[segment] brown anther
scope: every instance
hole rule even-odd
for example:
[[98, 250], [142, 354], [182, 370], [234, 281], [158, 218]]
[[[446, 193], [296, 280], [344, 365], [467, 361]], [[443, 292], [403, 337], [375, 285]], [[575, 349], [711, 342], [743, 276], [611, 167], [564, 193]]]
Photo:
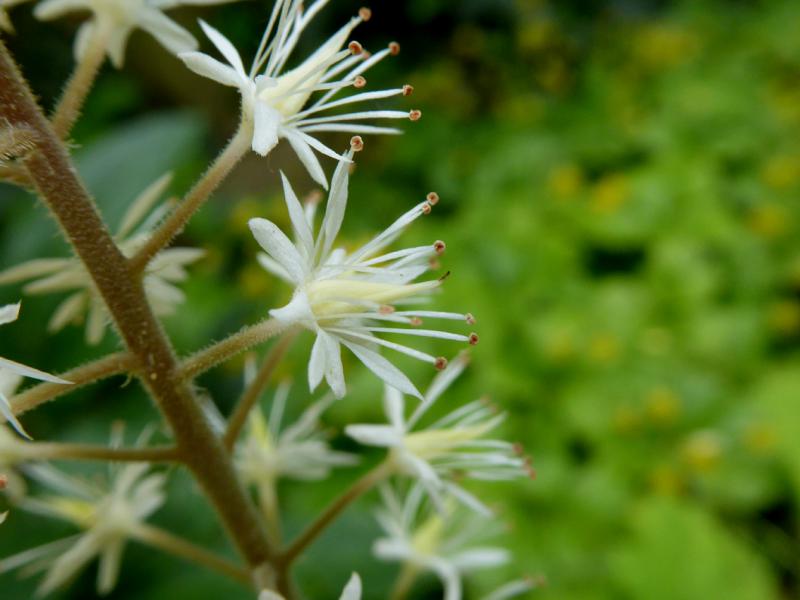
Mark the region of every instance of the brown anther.
[[399, 43], [395, 42], [391, 42], [388, 46], [389, 49], [391, 54], [396, 56], [400, 51], [400, 47]]
[[441, 264], [439, 260], [435, 258], [431, 258], [429, 262], [429, 268], [432, 270], [437, 270], [441, 268]]
[[440, 240], [438, 240], [434, 242], [433, 247], [436, 253], [440, 255], [444, 253], [446, 249], [446, 243]]
[[371, 57], [372, 55], [373, 54], [369, 51], [365, 49], [362, 53], [361, 55], [364, 60], [365, 60]]
[[360, 18], [365, 22], [369, 21], [372, 15], [372, 10], [366, 7], [363, 7], [359, 9], [358, 13]]
[[0, 490], [5, 489], [7, 485], [8, 481], [8, 479], [6, 475], [2, 474], [0, 474]]
[[360, 55], [363, 51], [363, 47], [358, 41], [352, 41], [348, 44], [348, 48], [353, 55]]
[[469, 344], [473, 346], [477, 345], [479, 341], [479, 336], [475, 333], [470, 333], [469, 338]]
[[431, 205], [429, 203], [425, 203], [422, 207], [421, 209], [424, 215], [429, 215], [432, 209]]
[[476, 324], [476, 320], [474, 316], [470, 313], [466, 313], [465, 318], [466, 322], [470, 325], [474, 325]]
[[435, 359], [434, 365], [436, 369], [441, 371], [441, 370], [445, 369], [448, 363], [447, 359], [443, 357], [439, 357]]
[[366, 79], [363, 76], [359, 75], [357, 76], [356, 76], [353, 83], [354, 87], [359, 89], [365, 87], [367, 83]]
[[515, 442], [513, 445], [513, 450], [515, 454], [519, 456], [523, 456], [525, 451], [523, 445], [519, 442]]
[[411, 317], [409, 321], [410, 325], [415, 326], [421, 326], [423, 324], [423, 320], [419, 317]]
[[389, 305], [381, 305], [378, 310], [379, 314], [386, 315], [387, 315], [391, 314], [395, 312], [395, 308], [393, 306]]
[[439, 195], [435, 192], [431, 192], [427, 194], [426, 198], [428, 202], [432, 205], [436, 205], [439, 201], [440, 199]]
[[422, 114], [420, 110], [416, 109], [409, 111], [409, 119], [412, 121], [417, 121], [421, 118]]
[[405, 96], [410, 96], [414, 91], [414, 87], [410, 85], [407, 84], [402, 86], [402, 95]]
[[351, 149], [355, 152], [359, 152], [363, 150], [364, 146], [363, 139], [359, 136], [353, 136], [350, 141]]

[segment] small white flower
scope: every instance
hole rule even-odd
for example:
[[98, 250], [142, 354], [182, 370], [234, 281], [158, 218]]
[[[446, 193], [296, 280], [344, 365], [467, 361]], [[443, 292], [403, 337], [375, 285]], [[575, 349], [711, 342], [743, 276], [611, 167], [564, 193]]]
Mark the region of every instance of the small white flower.
[[466, 355], [462, 354], [434, 379], [423, 400], [406, 420], [403, 393], [387, 385], [384, 397], [384, 408], [389, 425], [351, 425], [346, 428], [346, 433], [361, 444], [387, 448], [396, 467], [401, 472], [418, 479], [437, 504], [441, 504], [441, 494], [446, 491], [475, 510], [488, 514], [492, 514], [478, 499], [447, 479], [457, 475], [486, 480], [500, 480], [514, 478], [529, 472], [527, 462], [520, 454], [519, 447], [505, 441], [484, 439], [486, 435], [504, 420], [506, 414], [498, 413], [485, 400], [477, 400], [455, 410], [427, 427], [418, 427], [420, 420], [465, 368], [467, 361]]
[[[358, 573], [353, 573], [342, 592], [338, 600], [361, 600], [362, 592], [362, 583]], [[258, 600], [286, 600], [283, 596], [271, 590], [264, 590], [259, 595]]]
[[[470, 314], [412, 310], [397, 311], [394, 306], [422, 301], [441, 285], [441, 279], [411, 283], [430, 268], [430, 260], [444, 250], [444, 243], [439, 241], [427, 246], [409, 248], [382, 254], [383, 250], [418, 217], [428, 213], [438, 198], [433, 195], [407, 212], [364, 246], [350, 254], [333, 246], [343, 220], [347, 203], [349, 171], [347, 162], [340, 162], [334, 174], [323, 220], [315, 239], [314, 232], [314, 206], [302, 207], [287, 179], [283, 176], [284, 192], [295, 240], [294, 244], [273, 222], [260, 218], [251, 219], [249, 223], [254, 236], [266, 253], [258, 258], [263, 266], [296, 287], [289, 305], [269, 311], [272, 317], [286, 324], [299, 324], [317, 334], [311, 353], [308, 372], [310, 390], [314, 390], [324, 377], [337, 397], [342, 397], [346, 390], [341, 358], [341, 344], [351, 350], [361, 362], [387, 383], [406, 393], [422, 397], [407, 376], [377, 351], [379, 345], [443, 368], [447, 361], [406, 346], [383, 339], [374, 334], [401, 334], [477, 343], [477, 336], [410, 327], [385, 327], [380, 324], [416, 325], [425, 317], [475, 322]], [[354, 147], [361, 147], [361, 138], [355, 138]], [[352, 160], [352, 147], [345, 157]]]
[[[15, 429], [19, 433], [25, 437], [29, 437], [20, 423], [13, 414], [8, 397], [10, 389], [15, 389], [19, 382], [19, 377], [25, 377], [53, 383], [70, 384], [69, 382], [54, 376], [10, 360], [0, 357], [0, 395], [0, 413]], [[14, 321], [19, 317], [20, 303], [0, 306], [0, 326]]]
[[[373, 552], [379, 559], [401, 562], [414, 573], [420, 570], [433, 572], [440, 578], [445, 590], [444, 600], [462, 600], [462, 577], [478, 569], [494, 568], [508, 563], [511, 557], [506, 549], [491, 546], [477, 545], [495, 531], [485, 519], [476, 519], [474, 513], [458, 510], [457, 504], [450, 499], [444, 503], [444, 511], [434, 510], [424, 501], [425, 497], [422, 487], [416, 484], [403, 501], [395, 491], [387, 486], [381, 488], [384, 505], [377, 515], [378, 521], [386, 535], [375, 542]], [[527, 591], [530, 587], [516, 586], [512, 591], [517, 594]], [[512, 597], [506, 593], [502, 598]]]
[[[249, 72], [245, 71], [240, 55], [230, 41], [217, 30], [201, 21], [203, 30], [225, 60], [226, 64], [198, 51], [179, 55], [191, 70], [226, 86], [237, 88], [241, 94], [243, 114], [253, 125], [252, 150], [264, 156], [283, 138], [288, 141], [314, 180], [327, 189], [327, 180], [314, 151], [339, 160], [341, 156], [309, 134], [320, 132], [378, 133], [391, 134], [401, 133], [397, 129], [364, 125], [360, 121], [375, 119], [420, 119], [420, 111], [370, 110], [325, 116], [319, 114], [344, 106], [412, 93], [411, 86], [372, 92], [365, 92], [334, 100], [334, 96], [343, 88], [353, 86], [359, 88], [366, 84], [362, 74], [388, 55], [397, 53], [399, 46], [395, 43], [373, 55], [367, 55], [356, 41], [343, 48], [350, 34], [357, 25], [370, 18], [370, 10], [363, 9], [299, 65], [288, 71], [284, 69], [303, 31], [329, 0], [317, 0], [305, 11], [301, 0], [277, 0]], [[303, 109], [313, 94], [323, 92], [308, 108]]]
[[[107, 309], [89, 274], [81, 261], [76, 258], [44, 258], [29, 261], [0, 273], [0, 285], [33, 280], [22, 288], [24, 292], [32, 295], [63, 292], [72, 292], [57, 308], [49, 321], [48, 331], [57, 332], [70, 323], [80, 323], [86, 313], [86, 342], [93, 345], [102, 341], [107, 324], [110, 320]], [[203, 257], [204, 252], [199, 249], [177, 247], [164, 249], [156, 255], [146, 267], [143, 280], [145, 291], [155, 313], [159, 316], [171, 315], [177, 306], [185, 300], [184, 294], [175, 284], [183, 281], [188, 277], [185, 267]], [[169, 183], [172, 176], [167, 174], [155, 181], [133, 202], [123, 218], [115, 239], [122, 253], [130, 258], [145, 243], [169, 206], [165, 204], [148, 214], [155, 203], [159, 200]]]
[[283, 478], [308, 481], [326, 479], [332, 468], [357, 464], [357, 457], [347, 453], [332, 450], [327, 441], [327, 435], [321, 426], [319, 418], [334, 400], [331, 396], [314, 403], [304, 411], [295, 423], [281, 430], [281, 423], [289, 391], [288, 385], [281, 385], [275, 393], [268, 421], [260, 409], [253, 410], [249, 417], [247, 434], [237, 446], [235, 457], [236, 465], [245, 483], [255, 485], [263, 502], [270, 502], [277, 480]]
[[[16, 471], [16, 466], [26, 458], [24, 453], [25, 443], [8, 428], [0, 423], [0, 476], [5, 477], [5, 484], [1, 489], [14, 502], [24, 497], [27, 490], [24, 478]], [[0, 396], [7, 399], [12, 397], [23, 379], [21, 375], [5, 369], [0, 369]]]
[[40, 500], [28, 497], [20, 502], [19, 507], [35, 513], [67, 521], [82, 529], [83, 533], [40, 546], [0, 560], [0, 574], [30, 564], [29, 572], [46, 570], [46, 574], [38, 590], [44, 596], [68, 581], [96, 556], [100, 561], [97, 580], [98, 593], [107, 595], [115, 586], [125, 545], [137, 527], [161, 506], [165, 500], [164, 484], [166, 477], [162, 474], [149, 473], [150, 465], [135, 463], [119, 467], [107, 489], [99, 487], [93, 482], [73, 478], [47, 465], [34, 465], [26, 469], [27, 474], [56, 491], [59, 495]]
[[[125, 49], [130, 34], [138, 28], [148, 32], [170, 51], [176, 54], [195, 49], [198, 43], [188, 31], [166, 16], [162, 11], [182, 5], [207, 5], [227, 3], [236, 0], [43, 0], [35, 7], [34, 14], [39, 20], [52, 20], [73, 12], [93, 12], [93, 18], [82, 25], [77, 34], [74, 47], [76, 58], [80, 59], [86, 50], [88, 42], [98, 30], [107, 36], [107, 53], [113, 64], [118, 68], [123, 66]], [[25, 2], [27, 0], [0, 0], [0, 10]]]

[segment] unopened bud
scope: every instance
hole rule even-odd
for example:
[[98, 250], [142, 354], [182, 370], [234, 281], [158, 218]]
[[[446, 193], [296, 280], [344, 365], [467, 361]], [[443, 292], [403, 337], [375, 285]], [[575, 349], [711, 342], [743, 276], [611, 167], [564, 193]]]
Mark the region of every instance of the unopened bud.
[[366, 79], [363, 76], [359, 75], [357, 76], [356, 76], [353, 83], [354, 87], [359, 89], [365, 87], [367, 83]]
[[426, 198], [428, 202], [432, 205], [436, 205], [439, 202], [440, 198], [437, 192], [431, 192], [427, 194]]
[[410, 96], [414, 91], [414, 87], [410, 85], [407, 84], [402, 86], [402, 95], [405, 96]]
[[445, 369], [448, 363], [447, 359], [443, 357], [439, 357], [435, 359], [434, 365], [436, 369], [441, 371], [441, 370]]
[[400, 47], [399, 43], [395, 42], [391, 42], [388, 46], [389, 50], [392, 55], [398, 55], [400, 51]]
[[422, 114], [420, 110], [416, 109], [409, 111], [409, 119], [412, 121], [417, 121], [421, 118]]
[[364, 146], [363, 139], [359, 136], [353, 136], [350, 141], [351, 149], [355, 152], [359, 152], [363, 150]]
[[363, 51], [363, 47], [358, 41], [352, 41], [348, 44], [348, 48], [353, 55], [360, 55]]
[[359, 9], [358, 13], [360, 18], [365, 22], [369, 21], [372, 15], [372, 10], [366, 7], [363, 7]]

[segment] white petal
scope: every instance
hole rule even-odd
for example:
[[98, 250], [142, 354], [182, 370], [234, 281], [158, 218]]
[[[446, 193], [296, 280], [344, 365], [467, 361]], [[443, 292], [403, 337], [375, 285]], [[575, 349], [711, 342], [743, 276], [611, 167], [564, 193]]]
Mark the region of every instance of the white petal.
[[269, 152], [278, 142], [278, 130], [282, 118], [280, 113], [264, 102], [256, 100], [254, 107], [254, 131], [252, 145], [253, 151], [262, 156], [266, 156]]
[[34, 10], [34, 14], [38, 20], [49, 20], [58, 18], [70, 12], [89, 9], [87, 0], [47, 0], [39, 3]]
[[96, 26], [94, 21], [90, 20], [83, 23], [79, 28], [76, 34], [73, 49], [75, 59], [78, 60], [83, 56], [88, 49], [91, 40], [95, 33]]
[[240, 75], [231, 67], [205, 54], [198, 52], [186, 52], [178, 55], [188, 68], [199, 75], [213, 80], [223, 85], [242, 89], [244, 83]]
[[6, 324], [15, 321], [18, 317], [21, 305], [19, 302], [15, 304], [11, 304], [0, 307], [0, 325]]
[[128, 39], [132, 31], [132, 27], [128, 26], [124, 27], [120, 26], [112, 30], [107, 43], [107, 53], [114, 67], [118, 69], [123, 68], [125, 51]]
[[350, 579], [346, 585], [340, 597], [340, 600], [360, 600], [362, 593], [362, 583], [358, 573], [353, 573]]
[[451, 559], [454, 565], [460, 570], [465, 571], [480, 568], [487, 568], [499, 566], [507, 563], [510, 559], [510, 554], [506, 549], [486, 547], [488, 548], [477, 548], [464, 551]]
[[249, 79], [245, 71], [240, 55], [233, 45], [225, 36], [202, 20], [199, 20], [201, 27], [206, 35], [242, 79]]
[[325, 377], [328, 384], [337, 398], [341, 398], [346, 394], [346, 389], [341, 356], [341, 350], [339, 341], [331, 335], [321, 329], [317, 336], [322, 338], [325, 345], [325, 354], [326, 360]]
[[322, 380], [325, 370], [326, 364], [325, 347], [325, 343], [322, 337], [317, 335], [311, 351], [309, 362], [308, 370], [309, 388], [310, 392], [314, 391]]
[[120, 239], [126, 238], [143, 219], [153, 206], [164, 193], [172, 180], [172, 172], [167, 172], [157, 179], [141, 192], [126, 211], [116, 235]]
[[19, 374], [23, 376], [47, 382], [63, 384], [68, 384], [72, 383], [52, 375], [7, 359], [0, 357], [0, 369], [5, 369]]
[[345, 345], [358, 357], [361, 362], [386, 383], [404, 393], [414, 396], [418, 398], [422, 398], [420, 393], [406, 375], [382, 356], [376, 352], [361, 345], [353, 342], [342, 340]]
[[308, 327], [313, 328], [314, 316], [306, 294], [302, 290], [298, 289], [289, 303], [283, 307], [276, 309], [272, 309], [268, 312], [272, 317], [286, 324], [300, 323]]
[[114, 539], [108, 543], [101, 553], [97, 577], [97, 590], [100, 595], [105, 595], [111, 592], [116, 585], [119, 575], [123, 550], [125, 545], [124, 539]]
[[259, 593], [258, 600], [286, 600], [283, 596], [271, 590], [264, 590]]
[[405, 430], [404, 409], [404, 401], [402, 393], [395, 388], [387, 385], [384, 390], [384, 396], [383, 400], [385, 413], [386, 414], [390, 424], [399, 430]]
[[[43, 276], [56, 272], [62, 269], [70, 263], [70, 259], [62, 258], [56, 258], [54, 259], [47, 258], [43, 259], [34, 259], [23, 263], [0, 272], [0, 285], [5, 285]], [[7, 307], [0, 307], [1, 311]]]
[[[327, 200], [326, 209], [319, 237], [324, 240], [322, 248], [322, 257], [327, 256], [335, 241], [344, 218], [347, 203], [349, 176], [350, 162], [340, 161], [333, 175], [330, 192]], [[348, 159], [352, 158], [352, 151], [345, 155]]]
[[166, 16], [159, 10], [145, 6], [140, 10], [138, 18], [141, 28], [148, 32], [173, 54], [190, 51], [196, 49], [198, 45], [196, 40], [188, 31]]
[[305, 254], [305, 258], [310, 260], [313, 253], [314, 244], [312, 231], [305, 216], [303, 208], [289, 182], [282, 171], [281, 176], [286, 204], [294, 230], [297, 242], [303, 250]]
[[8, 400], [2, 392], [0, 392], [0, 413], [5, 420], [12, 425], [13, 428], [22, 436], [28, 439], [32, 439], [30, 435], [27, 433], [22, 425], [14, 415], [10, 404]]
[[288, 140], [294, 151], [312, 178], [327, 191], [328, 185], [327, 179], [321, 166], [313, 151], [310, 147], [295, 130], [287, 127], [281, 128], [281, 135]]
[[345, 433], [362, 445], [391, 448], [401, 445], [402, 441], [402, 433], [392, 426], [386, 425], [350, 425], [345, 428]]
[[297, 284], [303, 282], [308, 272], [307, 266], [295, 247], [284, 233], [273, 223], [263, 218], [254, 218], [249, 221], [250, 229], [261, 247], [275, 260], [281, 265]]

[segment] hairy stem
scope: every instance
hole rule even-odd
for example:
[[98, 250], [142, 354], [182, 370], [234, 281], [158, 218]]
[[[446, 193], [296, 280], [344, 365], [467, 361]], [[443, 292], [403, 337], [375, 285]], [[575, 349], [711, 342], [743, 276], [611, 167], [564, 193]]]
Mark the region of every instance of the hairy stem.
[[393, 587], [390, 597], [391, 600], [405, 600], [408, 596], [419, 573], [419, 569], [417, 566], [410, 563], [404, 564], [398, 577]]
[[241, 567], [186, 540], [159, 528], [141, 522], [131, 532], [131, 537], [143, 543], [209, 568], [243, 583], [249, 585], [250, 579], [248, 572]]
[[253, 380], [240, 398], [228, 422], [228, 426], [223, 438], [225, 446], [230, 451], [233, 447], [243, 427], [252, 408], [267, 386], [275, 370], [295, 336], [297, 331], [290, 331], [285, 334], [270, 351]]
[[134, 272], [141, 272], [158, 252], [167, 246], [183, 229], [194, 214], [209, 198], [219, 185], [246, 153], [250, 146], [252, 137], [251, 129], [243, 122], [226, 147], [186, 196], [151, 236], [146, 243], [131, 260], [131, 266]]
[[181, 459], [177, 446], [161, 446], [134, 448], [113, 448], [99, 445], [68, 443], [34, 442], [24, 445], [23, 453], [27, 459], [44, 460], [62, 459], [67, 460], [92, 460], [126, 462], [176, 462]]
[[52, 383], [42, 383], [22, 392], [11, 398], [10, 402], [12, 410], [15, 415], [20, 415], [35, 408], [64, 394], [74, 391], [78, 388], [108, 377], [136, 370], [137, 360], [133, 355], [125, 352], [112, 354], [61, 374], [61, 378], [74, 384], [69, 386]]
[[365, 493], [384, 480], [393, 472], [394, 466], [392, 462], [387, 459], [368, 472], [328, 506], [317, 519], [310, 524], [295, 540], [290, 546], [277, 557], [278, 564], [287, 569], [295, 559], [331, 524], [340, 516], [342, 512]]
[[83, 55], [78, 61], [57, 105], [51, 118], [51, 122], [56, 135], [63, 139], [68, 136], [77, 120], [102, 65], [104, 61], [109, 37], [109, 33], [106, 28], [95, 26], [92, 30], [91, 36], [86, 45]]
[[37, 105], [29, 88], [0, 40], [0, 118], [7, 119], [12, 126], [28, 126], [36, 133], [36, 148], [24, 158], [24, 162], [42, 200], [59, 223], [66, 237], [82, 261], [108, 308], [115, 326], [131, 354], [137, 358], [140, 378], [171, 427], [185, 461], [213, 505], [239, 550], [253, 569], [271, 560], [272, 552], [256, 509], [238, 478], [230, 457], [202, 411], [190, 385], [181, 380], [179, 365], [173, 349], [147, 301], [141, 277], [130, 269], [128, 262], [117, 247], [86, 189], [82, 184], [63, 144]]
[[285, 325], [273, 319], [269, 319], [255, 325], [245, 327], [238, 332], [185, 359], [180, 368], [179, 376], [185, 380], [189, 380], [206, 371], [259, 344], [264, 342], [285, 330]]

